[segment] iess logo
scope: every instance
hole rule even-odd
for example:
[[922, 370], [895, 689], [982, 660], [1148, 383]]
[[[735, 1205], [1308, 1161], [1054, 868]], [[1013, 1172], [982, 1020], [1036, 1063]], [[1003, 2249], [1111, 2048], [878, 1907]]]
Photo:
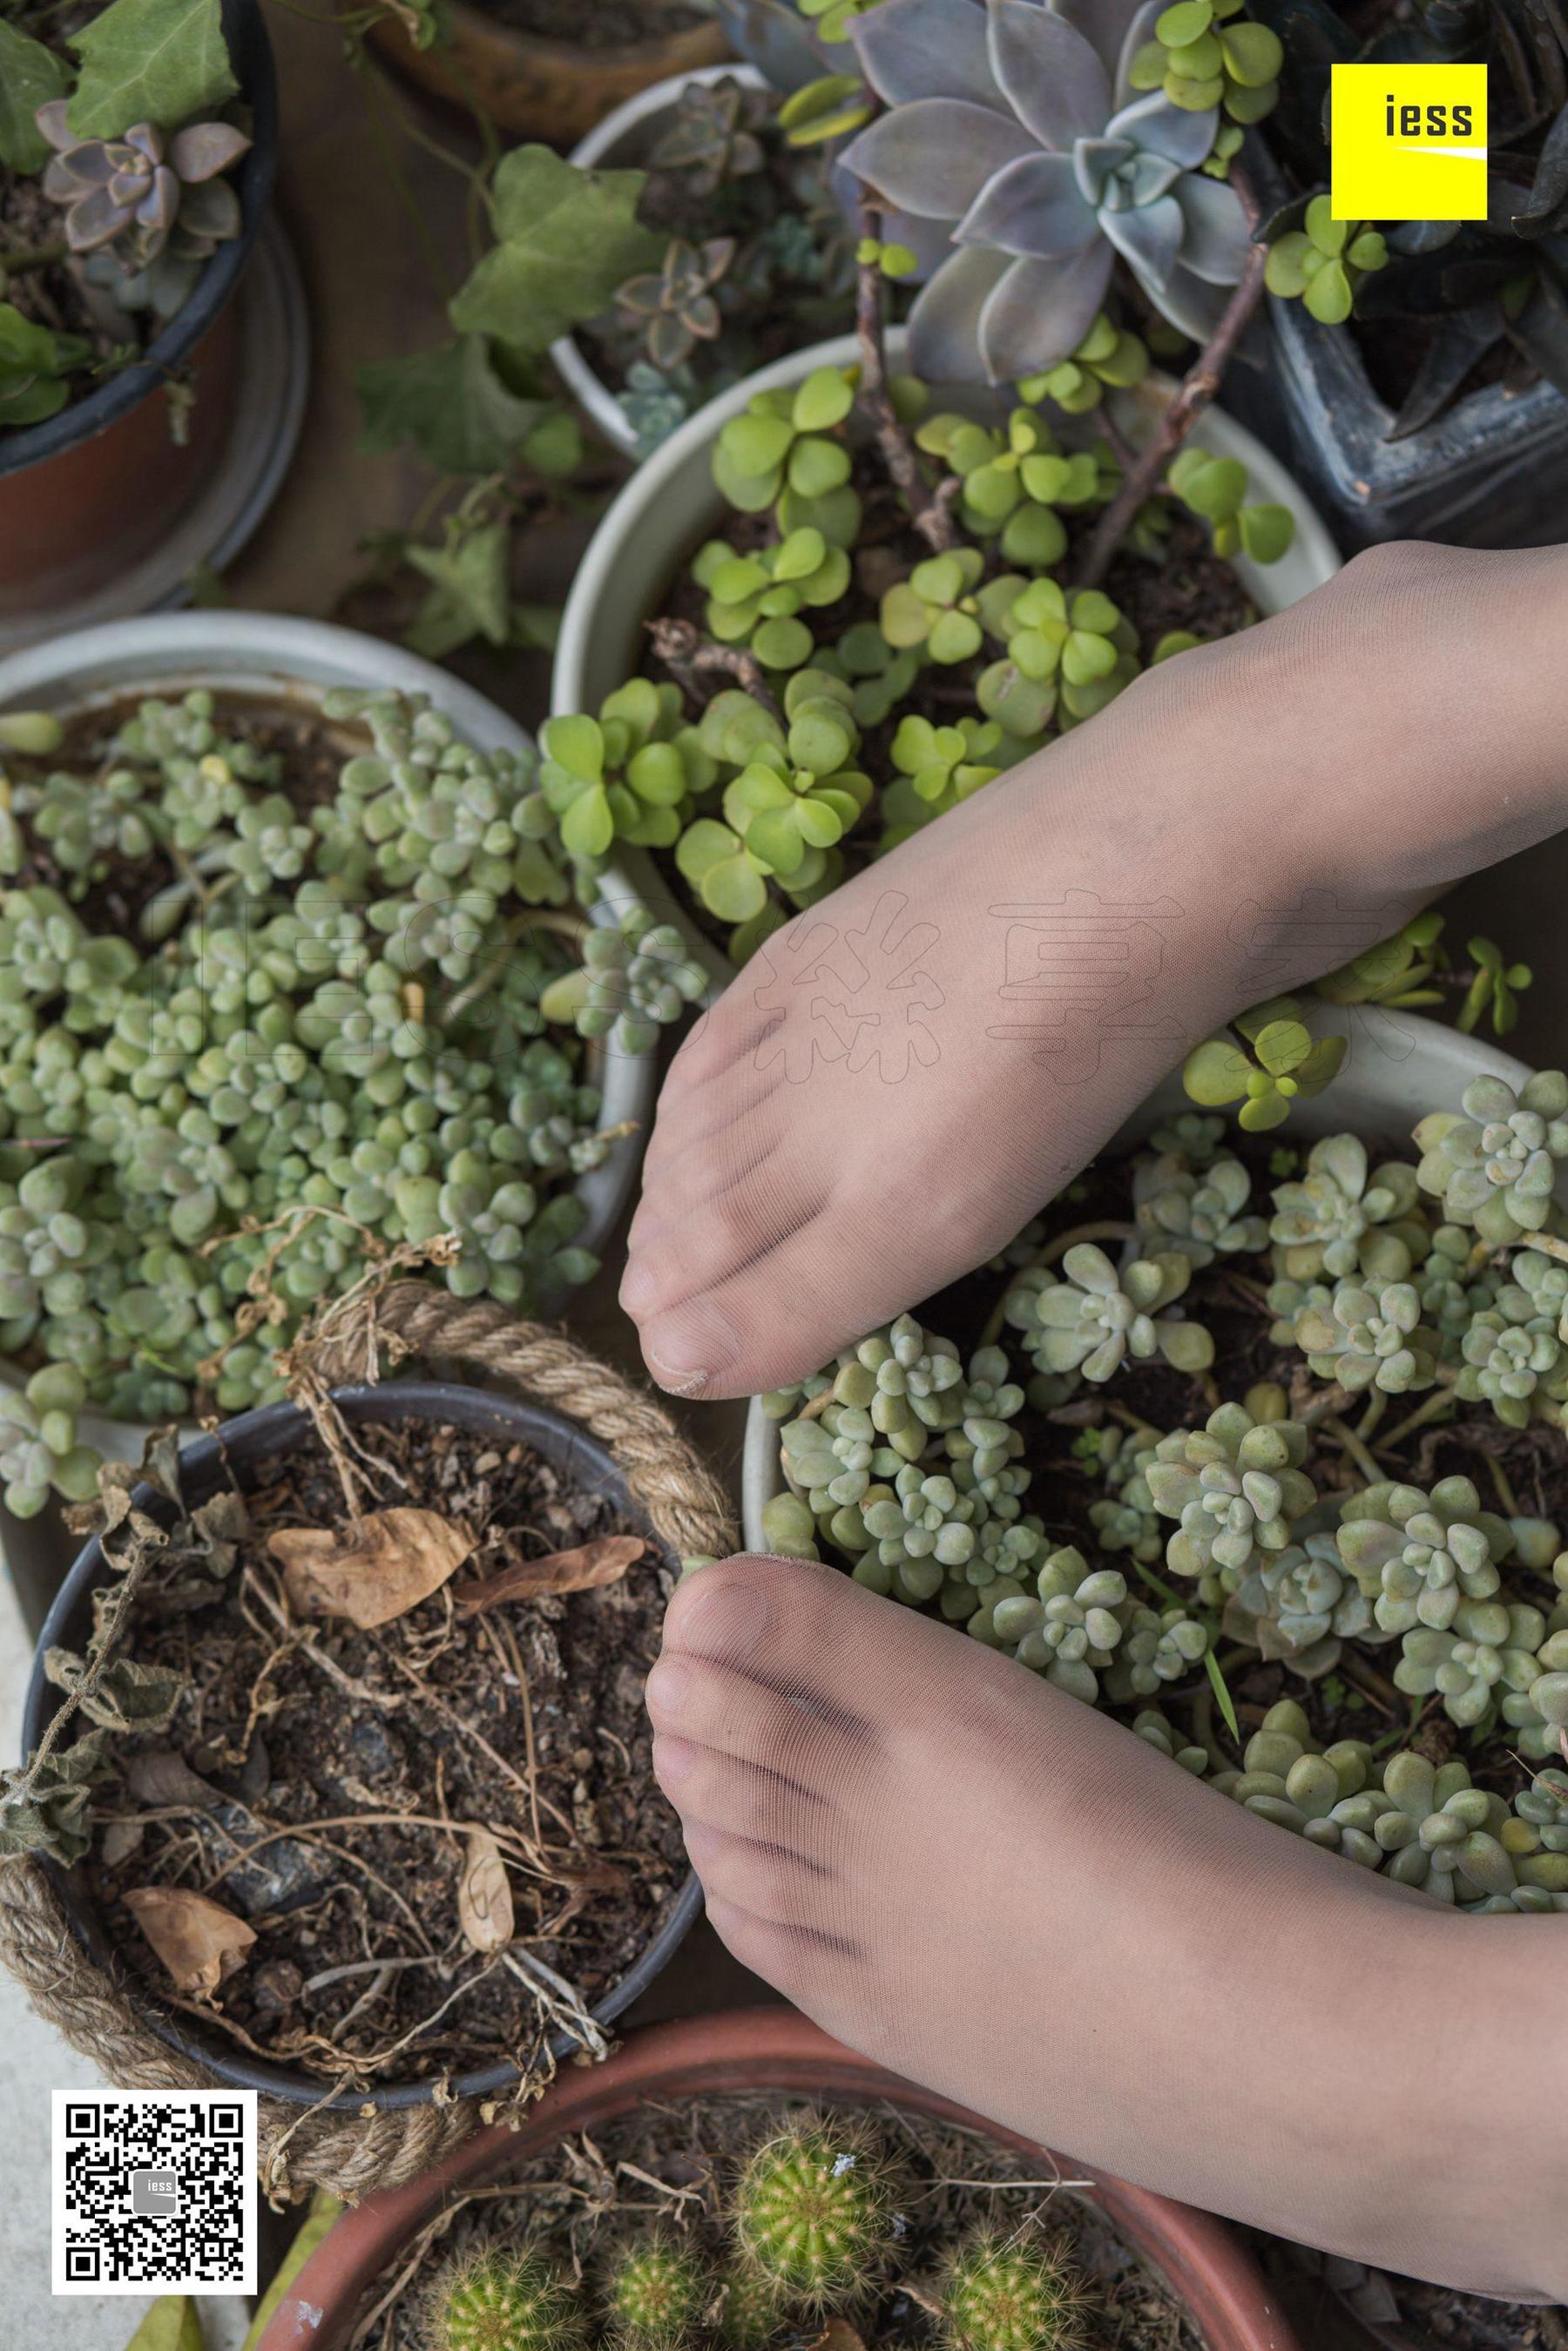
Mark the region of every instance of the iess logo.
[[1487, 68], [1483, 65], [1333, 65], [1331, 88], [1331, 208], [1335, 220], [1470, 220], [1487, 217]]

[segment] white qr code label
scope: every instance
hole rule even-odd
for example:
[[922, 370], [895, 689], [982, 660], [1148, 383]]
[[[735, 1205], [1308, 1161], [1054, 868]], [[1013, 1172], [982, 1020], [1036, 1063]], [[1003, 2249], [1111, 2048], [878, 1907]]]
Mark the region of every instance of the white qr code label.
[[224, 2292], [254, 2294], [256, 2290], [256, 2093], [251, 2092], [176, 2093], [113, 2091], [83, 2095], [57, 2090], [53, 2093], [53, 2290], [56, 2294]]

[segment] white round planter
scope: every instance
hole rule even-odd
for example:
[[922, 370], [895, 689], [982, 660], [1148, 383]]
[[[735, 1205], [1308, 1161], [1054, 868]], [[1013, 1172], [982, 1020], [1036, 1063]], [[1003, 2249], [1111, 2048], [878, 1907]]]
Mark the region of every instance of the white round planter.
[[[567, 161], [581, 169], [644, 167], [687, 88], [731, 79], [747, 88], [766, 88], [763, 76], [750, 65], [732, 62], [673, 76], [637, 93], [611, 112], [571, 149]], [[639, 441], [612, 391], [595, 371], [575, 335], [564, 335], [550, 345], [549, 357], [570, 392], [608, 444], [631, 458], [639, 456]]]
[[[483, 750], [528, 750], [530, 737], [501, 710], [444, 670], [392, 644], [347, 630], [300, 619], [239, 611], [194, 610], [122, 621], [61, 636], [0, 660], [0, 709], [41, 708], [71, 715], [145, 689], [167, 695], [200, 686], [312, 705], [335, 687], [381, 688], [425, 695], [470, 744]], [[633, 1120], [638, 1129], [575, 1186], [587, 1212], [580, 1245], [598, 1252], [612, 1231], [633, 1190], [654, 1096], [653, 1056], [602, 1055], [598, 1071], [605, 1125]], [[82, 1439], [111, 1458], [139, 1458], [146, 1429], [87, 1412], [78, 1417]], [[600, 918], [606, 921], [633, 893], [618, 869], [602, 877]], [[0, 1359], [0, 1384], [20, 1384], [13, 1367]], [[29, 1531], [11, 1524], [8, 1542]]]
[[[551, 707], [554, 714], [595, 714], [603, 699], [642, 666], [645, 622], [656, 614], [684, 559], [721, 524], [728, 511], [711, 477], [712, 451], [721, 431], [759, 392], [795, 386], [819, 367], [850, 368], [859, 364], [856, 340], [848, 335], [790, 355], [709, 402], [644, 462], [607, 509], [584, 555], [564, 609], [552, 676]], [[1262, 567], [1239, 557], [1233, 567], [1254, 604], [1266, 615], [1278, 612], [1333, 577], [1342, 561], [1321, 517], [1278, 460], [1221, 409], [1209, 408], [1196, 431], [1194, 440], [1215, 455], [1244, 462], [1256, 496], [1289, 507], [1297, 524], [1291, 547], [1278, 563]], [[644, 852], [622, 856], [642, 893], [664, 918], [675, 919], [719, 988], [734, 975], [727, 960], [663, 882]], [[1122, 431], [1135, 444], [1151, 432], [1176, 388], [1169, 378], [1152, 374], [1144, 384], [1115, 396], [1113, 413]], [[979, 387], [943, 388], [941, 401], [984, 419], [1000, 413], [998, 400]], [[1063, 441], [1086, 443], [1095, 436], [1093, 413], [1059, 423]], [[897, 364], [903, 354], [903, 335], [896, 331], [888, 338], [889, 357]]]
[[[1342, 1071], [1322, 1096], [1296, 1101], [1280, 1136], [1291, 1144], [1347, 1130], [1394, 1149], [1406, 1141], [1417, 1121], [1430, 1110], [1458, 1110], [1462, 1091], [1478, 1075], [1498, 1076], [1517, 1090], [1531, 1073], [1528, 1066], [1494, 1045], [1419, 1016], [1372, 1008], [1340, 1008], [1311, 1000], [1305, 1016], [1315, 1031], [1340, 1034], [1348, 1026], [1351, 1042]], [[785, 1487], [780, 1462], [780, 1422], [766, 1417], [758, 1398], [749, 1405], [742, 1468], [743, 1534], [747, 1550], [766, 1551], [762, 1513], [767, 1503]], [[1160, 1122], [1193, 1106], [1183, 1091], [1179, 1071], [1172, 1073], [1105, 1147], [1106, 1156], [1133, 1150]]]

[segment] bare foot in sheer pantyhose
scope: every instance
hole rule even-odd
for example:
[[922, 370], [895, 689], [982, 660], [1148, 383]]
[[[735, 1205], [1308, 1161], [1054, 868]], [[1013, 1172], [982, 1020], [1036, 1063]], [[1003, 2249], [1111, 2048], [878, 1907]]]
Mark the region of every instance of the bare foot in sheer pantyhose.
[[1319, 974], [1394, 929], [1440, 883], [1554, 829], [1567, 758], [1568, 675], [1561, 658], [1568, 566], [1560, 549], [1492, 556], [1413, 546], [1376, 551], [1285, 615], [1149, 671], [1103, 714], [942, 818], [767, 943], [678, 1054], [662, 1096], [622, 1295], [656, 1378], [687, 1395], [740, 1395], [787, 1383], [997, 1251], [1092, 1155], [1189, 1045], [1246, 1006]]
[[1375, 2264], [1509, 2297], [1568, 2298], [1568, 2030], [1563, 2030], [1562, 1918], [1473, 1918], [1405, 1891], [1250, 1815], [1124, 1729], [1008, 1658], [814, 1563], [741, 1558], [697, 1571], [677, 1591], [648, 1689], [657, 1775], [682, 1819], [715, 1927], [735, 1955], [851, 2046], [1061, 2150], [1208, 2208]]

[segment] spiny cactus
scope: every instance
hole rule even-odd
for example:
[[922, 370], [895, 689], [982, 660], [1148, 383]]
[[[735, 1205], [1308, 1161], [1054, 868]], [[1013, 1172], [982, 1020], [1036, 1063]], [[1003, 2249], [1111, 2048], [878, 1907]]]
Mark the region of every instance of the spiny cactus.
[[895, 2216], [897, 2176], [878, 2142], [861, 2127], [807, 2117], [790, 2124], [757, 2148], [745, 2166], [736, 2190], [734, 2214], [737, 2241], [747, 2262], [779, 2291], [819, 2309], [831, 2301], [854, 2303], [883, 2275], [896, 2244]]
[[716, 2312], [712, 2329], [726, 2351], [765, 2351], [779, 2334], [787, 2317], [775, 2289], [758, 2269], [738, 2262], [724, 2274], [711, 2307]]
[[699, 2325], [713, 2295], [704, 2265], [695, 2250], [663, 2232], [643, 2242], [631, 2242], [621, 2249], [611, 2264], [604, 2301], [612, 2333], [632, 2351], [665, 2351], [688, 2340]]
[[532, 2250], [491, 2247], [455, 2258], [439, 2273], [430, 2294], [426, 2329], [432, 2351], [576, 2351], [581, 2340], [580, 2309], [575, 2290], [557, 2265]]
[[1058, 2243], [1030, 2236], [1009, 2240], [984, 2232], [972, 2238], [959, 2250], [949, 2269], [942, 2304], [946, 2333], [967, 2351], [1063, 2351], [1083, 2340], [1083, 2287]]

